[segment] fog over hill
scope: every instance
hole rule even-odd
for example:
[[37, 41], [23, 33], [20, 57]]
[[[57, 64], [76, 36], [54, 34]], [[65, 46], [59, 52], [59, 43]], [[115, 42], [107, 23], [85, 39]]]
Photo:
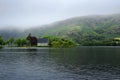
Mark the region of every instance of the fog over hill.
[[30, 33], [35, 36], [39, 37], [44, 36], [60, 36], [64, 38], [68, 38], [72, 39], [77, 42], [81, 44], [81, 41], [88, 41], [92, 39], [93, 40], [103, 40], [110, 39], [116, 37], [120, 37], [120, 14], [115, 14], [113, 15], [95, 15], [89, 16], [75, 17], [67, 19], [62, 21], [58, 21], [54, 23], [46, 25], [40, 26], [33, 28], [28, 29], [23, 31], [13, 29], [9, 30], [9, 29], [0, 30], [0, 35], [4, 37], [4, 38], [17, 37], [25, 37]]

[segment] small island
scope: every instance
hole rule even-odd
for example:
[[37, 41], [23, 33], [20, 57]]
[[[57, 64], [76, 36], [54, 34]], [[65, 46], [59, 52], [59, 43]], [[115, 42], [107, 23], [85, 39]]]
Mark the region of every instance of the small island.
[[62, 48], [68, 48], [78, 46], [120, 46], [120, 38], [118, 37], [112, 38], [107, 40], [101, 41], [103, 40], [99, 40], [99, 42], [93, 41], [89, 42], [91, 41], [83, 41], [82, 43], [87, 45], [84, 45], [78, 44], [78, 42], [74, 40], [68, 38], [64, 38], [59, 36], [46, 36], [40, 37], [32, 36], [31, 34], [27, 34], [29, 35], [23, 38], [13, 38], [13, 37], [9, 39], [5, 40], [1, 35], [0, 38], [0, 48], [7, 47], [47, 47]]
[[22, 38], [14, 39], [16, 38], [11, 38], [7, 40], [4, 40], [2, 36], [0, 36], [0, 48], [5, 47], [49, 47], [62, 48], [66, 48], [73, 47], [77, 45], [77, 43], [72, 40], [68, 39], [66, 39], [59, 37], [49, 36], [45, 36], [38, 38], [36, 36], [32, 36], [30, 33], [26, 38]]

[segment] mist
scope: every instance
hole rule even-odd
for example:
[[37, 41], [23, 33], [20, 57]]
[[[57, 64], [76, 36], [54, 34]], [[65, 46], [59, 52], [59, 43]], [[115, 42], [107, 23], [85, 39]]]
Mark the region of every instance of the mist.
[[93, 15], [104, 15], [115, 14], [120, 13], [120, 0], [0, 0], [0, 29], [7, 29], [11, 28], [24, 29], [28, 29], [34, 27], [39, 27], [40, 25], [49, 24], [53, 22], [69, 18], [78, 16]]

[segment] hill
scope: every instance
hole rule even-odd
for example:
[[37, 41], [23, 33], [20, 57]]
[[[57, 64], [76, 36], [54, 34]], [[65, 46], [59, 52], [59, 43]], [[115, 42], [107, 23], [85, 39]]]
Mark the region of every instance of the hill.
[[22, 36], [23, 32], [19, 30], [12, 28], [8, 29], [0, 29], [0, 36], [1, 36], [6, 40], [13, 37], [16, 38], [18, 38]]
[[6, 39], [11, 38], [9, 37], [14, 37], [16, 38], [21, 37], [25, 37], [30, 33], [35, 36], [39, 37], [46, 36], [59, 36], [63, 38], [71, 39], [80, 44], [81, 45], [103, 45], [103, 42], [105, 45], [105, 43], [114, 38], [119, 37], [120, 37], [120, 14], [116, 14], [114, 15], [98, 15], [88, 16], [76, 17], [68, 19], [61, 21], [56, 22], [51, 24], [45, 25], [35, 28], [28, 29], [24, 31], [15, 30], [13, 29], [9, 30], [9, 31], [5, 29], [6, 30], [0, 30], [0, 35], [4, 37]]
[[93, 45], [93, 43], [100, 45], [105, 41], [107, 41], [111, 39], [116, 37], [120, 37], [120, 14], [115, 14], [117, 15], [105, 15], [89, 16], [77, 17], [64, 20], [63, 21], [59, 21], [49, 25], [45, 25], [41, 27], [35, 28], [30, 29], [25, 31], [27, 35], [27, 33], [32, 33], [32, 34], [40, 37], [41, 36], [59, 36], [64, 38], [68, 38], [72, 39], [77, 42], [81, 45]]

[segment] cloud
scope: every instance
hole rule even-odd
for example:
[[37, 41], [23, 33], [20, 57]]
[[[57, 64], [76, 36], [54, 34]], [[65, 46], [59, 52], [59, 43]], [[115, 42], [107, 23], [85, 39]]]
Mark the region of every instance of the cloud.
[[18, 26], [23, 26], [24, 29], [26, 25], [27, 26], [32, 26], [45, 24], [60, 20], [67, 18], [74, 17], [74, 16], [78, 16], [100, 14], [108, 14], [119, 13], [120, 11], [120, 0], [87, 0], [0, 0], [0, 21], [3, 23], [0, 23], [1, 28], [3, 26], [11, 25]]
[[3, 3], [0, 3], [0, 15], [2, 15], [6, 13], [8, 9], [7, 7], [8, 6]]

